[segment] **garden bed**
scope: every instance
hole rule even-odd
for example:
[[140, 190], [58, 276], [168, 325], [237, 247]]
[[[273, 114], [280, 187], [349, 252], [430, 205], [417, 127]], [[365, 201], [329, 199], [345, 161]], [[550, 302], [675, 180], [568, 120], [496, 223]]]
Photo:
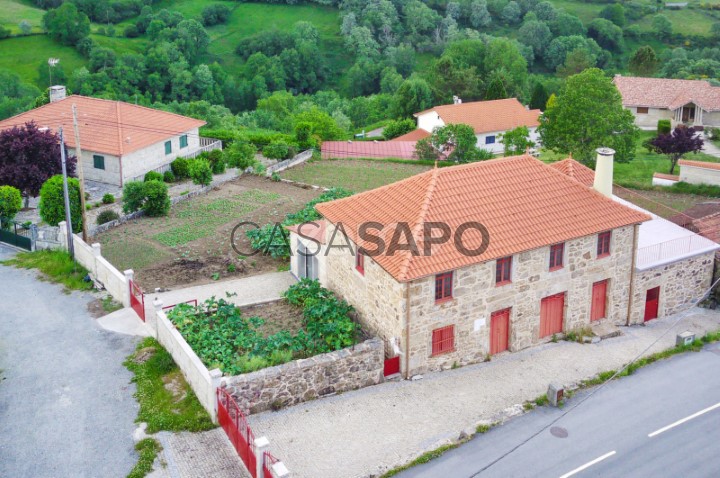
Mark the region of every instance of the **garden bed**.
[[251, 317], [255, 316], [264, 320], [264, 324], [258, 328], [258, 331], [264, 338], [285, 330], [295, 334], [302, 329], [303, 323], [303, 310], [299, 307], [291, 305], [285, 300], [280, 300], [254, 306], [242, 307], [240, 310], [242, 315], [246, 317]]
[[[97, 236], [96, 240], [103, 245], [103, 255], [120, 270], [133, 269], [137, 280], [145, 290], [204, 284], [214, 281], [273, 272], [287, 267], [287, 261], [258, 254], [242, 258], [232, 249], [230, 239], [233, 228], [241, 221], [251, 221], [261, 225], [283, 220], [288, 213], [297, 212], [304, 204], [320, 195], [321, 191], [301, 188], [288, 184], [250, 175], [245, 175], [216, 188], [202, 196], [183, 202], [172, 208], [168, 217], [160, 218], [143, 217], [130, 221]], [[237, 248], [250, 250], [249, 242], [243, 234], [237, 234]]]

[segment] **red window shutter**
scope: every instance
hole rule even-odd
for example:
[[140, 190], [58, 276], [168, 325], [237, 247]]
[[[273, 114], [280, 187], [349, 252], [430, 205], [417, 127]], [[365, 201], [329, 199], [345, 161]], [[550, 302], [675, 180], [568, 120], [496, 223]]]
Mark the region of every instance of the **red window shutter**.
[[597, 251], [597, 257], [602, 257], [606, 256], [610, 254], [611, 231], [601, 232], [598, 236]]
[[505, 284], [511, 282], [512, 256], [508, 257], [497, 259], [496, 266], [496, 285], [500, 285]]
[[559, 269], [563, 267], [564, 243], [560, 243], [551, 246], [550, 253], [550, 262], [549, 267], [551, 271]]
[[356, 255], [356, 270], [359, 272], [364, 275], [364, 255], [362, 252], [358, 251]]
[[444, 353], [454, 351], [454, 325], [441, 328], [433, 330], [432, 335], [432, 356]]

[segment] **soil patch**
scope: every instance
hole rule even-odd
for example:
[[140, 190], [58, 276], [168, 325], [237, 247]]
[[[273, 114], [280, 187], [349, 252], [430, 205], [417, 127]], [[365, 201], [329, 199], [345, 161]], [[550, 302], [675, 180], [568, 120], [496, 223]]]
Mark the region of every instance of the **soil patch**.
[[96, 319], [104, 316], [106, 313], [103, 307], [102, 300], [100, 299], [95, 299], [87, 304], [87, 308], [88, 312], [92, 317]]
[[154, 355], [156, 351], [156, 347], [146, 347], [139, 350], [137, 350], [133, 356], [132, 361], [137, 364], [141, 364], [146, 362], [148, 360]]
[[303, 317], [302, 308], [291, 305], [284, 300], [281, 300], [259, 305], [241, 308], [242, 315], [246, 317], [251, 317], [256, 316], [261, 318], [266, 322], [259, 329], [263, 336], [266, 337], [284, 330], [291, 332], [293, 334], [297, 333], [303, 326]]

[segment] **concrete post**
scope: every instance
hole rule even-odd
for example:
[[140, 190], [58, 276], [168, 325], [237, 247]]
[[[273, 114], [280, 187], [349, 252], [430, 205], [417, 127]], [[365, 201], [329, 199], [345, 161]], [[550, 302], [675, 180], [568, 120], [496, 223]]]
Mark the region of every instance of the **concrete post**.
[[209, 397], [209, 403], [214, 403], [213, 412], [211, 416], [213, 423], [217, 423], [217, 389], [221, 387], [222, 377], [222, 371], [218, 368], [209, 371], [211, 382], [210, 392], [213, 396]]
[[35, 224], [31, 224], [30, 228], [31, 236], [31, 251], [36, 251], [37, 249], [38, 233], [37, 225]]
[[65, 232], [67, 228], [67, 223], [64, 221], [59, 222], [57, 227], [59, 228], [58, 235], [58, 242], [59, 240], [61, 250], [67, 251], [68, 249], [67, 236]]
[[257, 478], [274, 478], [272, 477], [265, 477], [263, 469], [263, 457], [264, 453], [269, 447], [269, 440], [264, 436], [254, 439], [254, 448], [256, 459], [257, 472], [256, 473]]
[[146, 322], [150, 327], [156, 339], [159, 337], [158, 328], [158, 314], [164, 313], [162, 312], [163, 303], [161, 299], [155, 298], [153, 301], [153, 313], [146, 317]]
[[124, 273], [126, 281], [125, 293], [123, 295], [123, 303], [124, 307], [130, 307], [130, 283], [134, 278], [134, 272], [131, 268], [123, 272]]
[[100, 257], [101, 255], [101, 244], [99, 243], [94, 243], [91, 245], [93, 254], [96, 257]]
[[289, 471], [284, 464], [280, 461], [279, 461], [272, 466], [272, 471], [276, 478], [290, 478], [291, 476], [290, 472]]

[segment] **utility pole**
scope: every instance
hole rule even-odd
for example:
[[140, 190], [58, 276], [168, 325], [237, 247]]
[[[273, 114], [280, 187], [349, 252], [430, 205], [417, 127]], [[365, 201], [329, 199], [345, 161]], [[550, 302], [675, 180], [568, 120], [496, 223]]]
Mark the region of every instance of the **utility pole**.
[[80, 183], [80, 199], [82, 223], [82, 235], [83, 241], [88, 242], [85, 198], [84, 181], [83, 167], [82, 152], [80, 142], [80, 137], [77, 116], [77, 109], [75, 104], [72, 105], [73, 119], [73, 124], [75, 140], [76, 145], [75, 149], [77, 160], [76, 165], [79, 183]]
[[59, 129], [61, 158], [63, 179], [63, 187], [65, 210], [67, 233], [67, 239], [68, 251], [71, 257], [74, 258], [74, 250], [71, 215], [68, 185], [66, 162], [65, 146], [62, 126]]

